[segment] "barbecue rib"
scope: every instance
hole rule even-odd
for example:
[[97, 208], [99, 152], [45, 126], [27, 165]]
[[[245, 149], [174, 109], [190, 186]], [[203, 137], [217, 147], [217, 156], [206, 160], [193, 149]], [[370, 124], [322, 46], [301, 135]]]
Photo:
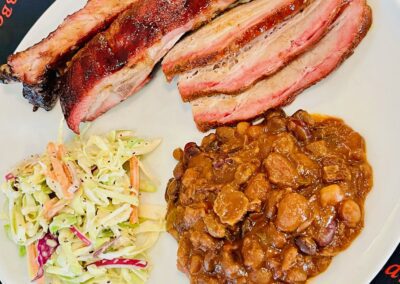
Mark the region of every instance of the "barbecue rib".
[[280, 69], [298, 55], [303, 53], [309, 48], [321, 39], [337, 16], [346, 0], [315, 0], [300, 13], [288, 20], [270, 30], [263, 33], [235, 53], [229, 54], [221, 60], [209, 65], [195, 69], [181, 75], [178, 85], [183, 101], [189, 101], [199, 97], [211, 94], [221, 93], [225, 94], [238, 93], [246, 89], [261, 79], [274, 73]]
[[146, 0], [137, 2], [127, 11], [119, 16], [106, 31], [99, 34], [74, 56], [65, 74], [61, 77], [59, 90], [61, 103], [65, 117], [70, 128], [78, 134], [80, 122], [91, 121], [131, 95], [145, 84], [155, 64], [168, 52], [184, 33], [197, 27], [204, 22], [208, 21], [218, 12], [226, 8], [236, 0]]
[[213, 127], [224, 124], [232, 124], [241, 120], [250, 120], [261, 115], [269, 109], [289, 103], [302, 91], [326, 77], [350, 55], [366, 34], [372, 22], [372, 15], [371, 10], [364, 0], [353, 0], [349, 5], [332, 25], [331, 29], [327, 34], [315, 47], [298, 58], [272, 77], [259, 82], [249, 89], [237, 96], [220, 95], [212, 97], [202, 98], [192, 101], [194, 119], [199, 129], [205, 131]]
[[168, 80], [172, 79], [176, 74], [207, 64], [218, 59], [227, 53], [233, 52], [257, 36], [264, 31], [278, 24], [299, 11], [310, 0], [257, 0], [234, 8], [193, 34], [189, 36], [176, 45], [168, 54], [163, 61], [163, 70]]
[[131, 6], [137, 0], [89, 0], [85, 7], [73, 14], [67, 17], [59, 27], [46, 38], [40, 42], [24, 51], [11, 55], [8, 59], [8, 63], [0, 67], [0, 82], [7, 83], [13, 81], [21, 81], [24, 85], [24, 96], [34, 105], [38, 107], [42, 107], [48, 110], [52, 108], [57, 98], [51, 92], [55, 82], [57, 68], [61, 67], [75, 50], [89, 40], [96, 34], [107, 26], [122, 12]]

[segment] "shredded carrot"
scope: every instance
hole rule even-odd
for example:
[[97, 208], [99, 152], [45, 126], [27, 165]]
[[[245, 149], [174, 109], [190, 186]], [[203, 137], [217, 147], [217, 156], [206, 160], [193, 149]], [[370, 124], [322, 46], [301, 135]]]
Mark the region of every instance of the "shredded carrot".
[[73, 179], [69, 169], [67, 165], [65, 164], [63, 164], [63, 169], [68, 180], [71, 185], [73, 180]]
[[57, 150], [56, 146], [53, 142], [49, 142], [47, 147], [47, 151], [50, 157], [56, 157], [57, 155]]
[[63, 144], [59, 144], [61, 145], [58, 145], [57, 157], [59, 160], [63, 160], [62, 159], [66, 152], [65, 146]]
[[43, 211], [43, 215], [46, 219], [50, 220], [51, 219], [67, 205], [67, 202], [63, 200], [59, 200], [58, 198], [54, 198], [49, 200], [44, 204]]
[[[132, 193], [131, 194], [136, 197], [139, 193], [140, 180], [139, 175], [139, 163], [138, 159], [134, 156], [129, 160], [130, 178], [130, 184], [132, 189]], [[138, 219], [138, 209], [136, 206], [132, 206], [132, 212], [130, 218], [130, 223], [134, 224], [137, 223]]]
[[65, 148], [62, 144], [57, 146], [52, 142], [50, 142], [47, 147], [47, 151], [50, 157], [51, 164], [53, 169], [48, 171], [47, 175], [51, 178], [59, 183], [63, 192], [64, 198], [69, 200], [73, 198], [73, 193], [69, 192], [68, 190], [72, 183], [72, 178], [68, 168], [62, 160], [62, 158], [65, 153]]
[[137, 193], [138, 195], [140, 183], [139, 174], [139, 163], [138, 159], [135, 156], [130, 159], [130, 181], [132, 188], [136, 195]]
[[64, 171], [63, 163], [57, 159], [53, 158], [51, 158], [51, 162], [53, 167], [54, 174], [55, 172], [56, 179], [60, 184], [62, 189], [63, 189], [64, 196], [67, 200], [68, 199], [72, 198], [72, 194], [67, 191], [67, 190], [70, 186], [71, 185], [69, 180], [65, 172]]
[[[38, 255], [36, 246], [35, 242], [27, 247], [27, 251], [28, 265], [30, 276], [32, 279], [35, 278], [38, 273], [39, 269], [39, 265], [37, 259], [38, 259]], [[39, 279], [35, 281], [38, 284], [45, 284], [45, 280], [44, 276]]]
[[46, 212], [50, 211], [51, 207], [52, 209], [54, 205], [58, 202], [58, 198], [54, 198], [52, 199], [51, 199], [44, 203], [43, 211], [44, 215], [45, 213]]
[[37, 260], [37, 252], [36, 245], [33, 243], [27, 247], [27, 253], [30, 276], [32, 278], [34, 278], [36, 275], [38, 271], [39, 267]]
[[48, 170], [46, 174], [47, 176], [48, 177], [53, 180], [56, 180], [56, 177], [53, 171], [49, 170]]

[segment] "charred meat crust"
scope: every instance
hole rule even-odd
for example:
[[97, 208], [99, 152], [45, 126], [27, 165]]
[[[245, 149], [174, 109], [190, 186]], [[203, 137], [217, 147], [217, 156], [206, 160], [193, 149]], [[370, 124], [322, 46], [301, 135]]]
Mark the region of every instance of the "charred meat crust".
[[[162, 35], [171, 30], [184, 21], [182, 10], [185, 6], [172, 5], [166, 0], [160, 1], [150, 0], [148, 1], [141, 1], [137, 3], [115, 20], [109, 29], [93, 38], [89, 43], [74, 56], [69, 69], [61, 79], [60, 98], [63, 111], [67, 121], [70, 121], [70, 117], [74, 108], [79, 107], [79, 103], [100, 80], [117, 71], [124, 67], [128, 61], [144, 52], [150, 46], [161, 39]], [[202, 8], [207, 7], [209, 0], [197, 1], [202, 3], [203, 6], [197, 8]], [[192, 12], [194, 7], [189, 6], [185, 8], [188, 14]], [[194, 6], [197, 6], [194, 0], [189, 2]], [[172, 1], [175, 3], [181, 1]]]
[[[133, 3], [125, 5], [121, 5], [121, 9], [107, 15], [102, 15], [104, 18], [96, 23], [96, 25], [90, 28], [87, 33], [79, 34], [82, 37], [77, 38], [65, 49], [61, 46], [58, 52], [49, 47], [55, 47], [51, 43], [62, 31], [70, 26], [73, 26], [78, 17], [82, 17], [85, 13], [92, 14], [97, 12], [90, 10], [106, 5], [106, 1], [91, 0], [87, 3], [84, 8], [67, 17], [60, 26], [39, 42], [23, 51], [10, 55], [8, 59], [8, 63], [15, 78], [26, 84], [33, 85], [42, 83], [45, 79], [48, 71], [59, 67], [61, 62], [63, 63], [71, 57], [79, 48], [81, 46], [99, 32], [105, 28], [116, 19], [119, 14], [133, 5]], [[42, 60], [39, 65], [38, 69], [33, 69], [25, 70], [21, 67], [15, 67], [22, 64], [18, 61], [22, 61], [36, 55], [35, 52], [44, 52], [43, 56], [49, 56], [49, 53], [54, 56]], [[43, 46], [44, 50], [39, 49]]]
[[68, 70], [60, 79], [60, 88], [58, 89], [60, 98], [61, 106], [65, 117], [69, 118], [72, 110], [79, 102], [84, 93], [88, 92], [94, 83], [90, 82], [100, 78], [97, 77], [112, 71], [113, 70], [105, 70], [107, 61], [102, 61], [107, 57], [112, 57], [106, 53], [111, 51], [103, 34], [99, 34], [75, 55]]
[[0, 66], [0, 83], [7, 84], [13, 82], [17, 82], [18, 80], [13, 74], [11, 68], [8, 64], [4, 64]]
[[[359, 31], [346, 52], [342, 56], [333, 69], [322, 77], [301, 89], [293, 93], [280, 104], [274, 107], [284, 106], [290, 104], [296, 97], [298, 95], [310, 87], [316, 84], [328, 76], [333, 72], [348, 58], [353, 54], [355, 49], [366, 35], [371, 27], [373, 20], [371, 6], [365, 5], [363, 13], [362, 20]], [[222, 125], [234, 125], [240, 121], [238, 120], [233, 120], [227, 124], [225, 123], [223, 124], [216, 121], [204, 122], [195, 124], [200, 131], [204, 132]], [[264, 115], [269, 109], [264, 112], [259, 114], [255, 117], [246, 120], [252, 122], [263, 117]]]
[[[275, 10], [273, 15], [267, 18], [263, 21], [251, 27], [244, 33], [238, 37], [224, 49], [214, 51], [204, 56], [188, 59], [174, 60], [173, 64], [163, 64], [163, 71], [169, 81], [175, 76], [186, 71], [202, 66], [207, 65], [220, 59], [225, 55], [236, 51], [266, 30], [267, 30], [285, 20], [299, 11], [307, 5], [309, 1], [305, 0], [295, 0], [279, 9]], [[240, 9], [240, 7], [236, 7], [236, 9]]]
[[[60, 32], [69, 27], [74, 26], [76, 21], [83, 17], [87, 13], [90, 15], [96, 11], [90, 11], [101, 5], [107, 5], [101, 1], [92, 0], [82, 9], [67, 17], [59, 27], [39, 42], [23, 51], [10, 55], [8, 59], [8, 64], [4, 64], [0, 69], [0, 82], [5, 84], [15, 82], [23, 82], [23, 95], [35, 108], [39, 107], [50, 111], [54, 106], [58, 98], [56, 93], [53, 88], [58, 84], [57, 79], [59, 71], [65, 67], [65, 63], [89, 40], [99, 32], [107, 28], [112, 21], [123, 11], [129, 8], [134, 1], [126, 1], [118, 7], [104, 15], [104, 11], [98, 12], [105, 17], [100, 20], [85, 33], [75, 40], [72, 45], [65, 48], [62, 47], [58, 50], [54, 50], [58, 47], [53, 44], [54, 39], [60, 36]], [[41, 55], [36, 67], [32, 70], [30, 65], [28, 70], [23, 64], [31, 59], [37, 59], [38, 57], [36, 53], [40, 53]]]
[[[87, 45], [74, 56], [67, 71], [61, 78], [59, 93], [63, 111], [69, 125], [74, 131], [78, 132], [78, 125], [81, 119], [77, 117], [86, 111], [82, 107], [83, 101], [91, 95], [91, 91], [103, 80], [124, 68], [133, 68], [137, 64], [152, 60], [147, 53], [148, 49], [161, 41], [166, 34], [182, 27], [199, 15], [201, 22], [207, 21], [214, 15], [216, 3], [229, 3], [234, 1], [200, 0], [147, 0], [137, 2], [128, 10], [119, 16], [112, 24], [110, 28], [94, 37]], [[155, 64], [155, 62], [149, 62], [148, 65]]]
[[[37, 84], [31, 85], [23, 83], [23, 88], [22, 92], [24, 98], [28, 100], [30, 104], [34, 105], [34, 111], [38, 108], [42, 108], [49, 111], [53, 108], [56, 103], [58, 96], [54, 95], [53, 92], [58, 84], [57, 79], [58, 76], [56, 70], [48, 70], [44, 80]], [[14, 82], [19, 82], [19, 79], [14, 76], [12, 72], [11, 67], [7, 64], [3, 64], [5, 65], [0, 66], [0, 83], [7, 84]]]
[[46, 80], [39, 84], [33, 85], [23, 84], [23, 97], [29, 101], [29, 103], [33, 105], [35, 110], [38, 108], [42, 108], [46, 110], [46, 111], [50, 111], [55, 105], [57, 101], [58, 97], [55, 93], [58, 87], [58, 75], [57, 71], [53, 70], [49, 70], [46, 77]]

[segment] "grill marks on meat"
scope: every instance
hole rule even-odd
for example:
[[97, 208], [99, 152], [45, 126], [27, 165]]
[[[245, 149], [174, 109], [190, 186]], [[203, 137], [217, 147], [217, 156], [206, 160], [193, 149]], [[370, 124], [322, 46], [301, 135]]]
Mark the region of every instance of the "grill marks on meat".
[[205, 131], [213, 127], [224, 124], [231, 124], [241, 120], [249, 120], [261, 115], [270, 108], [287, 104], [293, 100], [297, 94], [316, 83], [327, 76], [333, 71], [348, 57], [352, 54], [354, 49], [360, 42], [369, 30], [372, 20], [371, 10], [364, 0], [353, 0], [333, 24], [326, 36], [312, 49], [299, 57], [279, 72], [265, 80], [259, 82], [249, 89], [236, 96], [221, 95], [198, 99], [192, 102], [194, 119], [199, 129]]
[[289, 17], [295, 14], [309, 2], [308, 0], [257, 0], [234, 8], [193, 34], [189, 36], [176, 45], [163, 60], [163, 71], [169, 80], [177, 74], [209, 63], [217, 60], [227, 53], [233, 52], [256, 37], [261, 33], [280, 23]]
[[127, 11], [118, 17], [112, 24], [108, 30], [99, 34], [74, 56], [69, 68], [60, 80], [60, 96], [62, 108], [68, 124], [71, 129], [78, 133], [80, 122], [91, 121], [131, 95], [143, 86], [149, 79], [148, 77], [154, 66], [180, 38], [184, 33], [211, 19], [217, 12], [226, 9], [235, 0], [146, 0], [137, 2]]
[[52, 108], [57, 98], [52, 94], [52, 90], [56, 87], [57, 69], [63, 65], [77, 49], [99, 32], [109, 25], [119, 14], [129, 8], [137, 0], [89, 0], [85, 7], [73, 14], [67, 17], [60, 26], [45, 39], [33, 46], [23, 51], [10, 56], [6, 65], [3, 65], [0, 71], [0, 82], [7, 83], [14, 81], [18, 81], [22, 82], [24, 86], [23, 91], [24, 97], [28, 99], [33, 105], [44, 108], [48, 110]]
[[240, 92], [249, 87], [257, 81], [276, 72], [298, 55], [305, 52], [309, 48], [321, 39], [337, 16], [345, 3], [345, 0], [315, 0], [300, 13], [274, 28], [263, 33], [236, 53], [230, 55], [213, 64], [195, 69], [180, 76], [179, 84], [179, 89], [183, 100], [188, 101], [192, 99], [210, 94], [221, 93], [227, 94]]

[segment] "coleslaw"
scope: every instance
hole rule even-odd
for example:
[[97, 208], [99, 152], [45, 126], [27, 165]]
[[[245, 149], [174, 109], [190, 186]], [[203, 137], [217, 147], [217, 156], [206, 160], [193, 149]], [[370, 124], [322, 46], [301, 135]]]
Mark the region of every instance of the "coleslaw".
[[37, 283], [144, 283], [148, 278], [151, 267], [147, 253], [156, 243], [161, 232], [165, 230], [165, 207], [142, 203], [140, 195], [144, 192], [154, 192], [156, 187], [152, 177], [142, 163], [143, 156], [153, 151], [160, 144], [161, 140], [146, 140], [135, 137], [131, 131], [113, 131], [103, 136], [91, 135], [88, 139], [78, 136], [69, 145], [49, 143], [44, 154], [35, 156], [25, 161], [8, 174], [1, 190], [6, 196], [6, 222], [5, 229], [11, 240], [17, 244], [21, 255], [27, 254], [31, 279]]

